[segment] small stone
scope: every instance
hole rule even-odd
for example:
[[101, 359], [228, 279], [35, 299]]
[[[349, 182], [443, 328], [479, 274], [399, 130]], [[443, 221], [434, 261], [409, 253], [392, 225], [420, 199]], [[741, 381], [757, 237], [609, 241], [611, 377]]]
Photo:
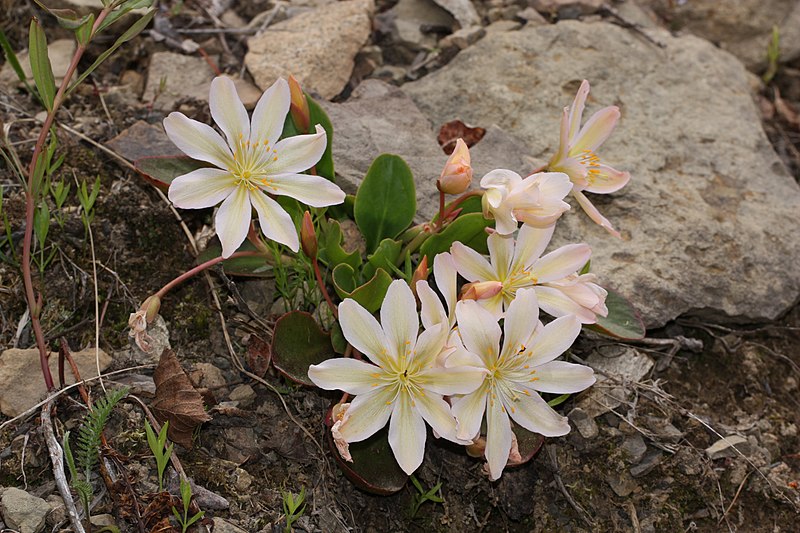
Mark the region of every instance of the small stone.
[[252, 484], [254, 480], [252, 476], [245, 470], [237, 467], [234, 473], [234, 486], [238, 492], [244, 492], [248, 490]]
[[213, 521], [214, 525], [213, 529], [214, 533], [248, 533], [244, 530], [218, 517], [214, 517]]
[[486, 33], [502, 33], [514, 31], [519, 30], [522, 26], [522, 24], [516, 21], [512, 20], [499, 20], [486, 27]]
[[232, 390], [228, 398], [232, 401], [238, 402], [240, 407], [244, 408], [251, 404], [256, 397], [256, 394], [253, 388], [249, 384], [244, 384], [238, 386]]
[[486, 30], [480, 26], [472, 26], [470, 27], [462, 28], [444, 38], [438, 43], [441, 48], [446, 48], [452, 46], [462, 50], [475, 43], [486, 35]]
[[741, 454], [747, 456], [752, 450], [752, 446], [747, 438], [737, 435], [731, 435], [719, 440], [704, 451], [712, 461], [713, 460], [730, 457], [737, 457]]
[[[620, 347], [619, 351], [612, 353], [607, 349], [601, 353], [596, 351], [587, 356], [587, 363], [593, 368], [600, 371], [596, 373], [597, 379], [595, 386], [581, 396], [578, 402], [578, 406], [586, 411], [591, 416], [596, 417], [618, 407], [631, 393], [631, 388], [625, 384], [638, 382], [652, 369], [654, 362], [650, 356], [631, 347]], [[605, 376], [612, 376], [614, 381]]]
[[527, 25], [542, 25], [548, 23], [546, 19], [537, 11], [532, 7], [527, 7], [521, 11], [517, 14], [517, 18], [521, 19], [525, 21]]
[[21, 533], [39, 533], [44, 529], [47, 516], [51, 509], [50, 504], [46, 501], [17, 488], [12, 487], [5, 490], [0, 501], [0, 510], [7, 527], [14, 529]]
[[662, 452], [655, 450], [645, 456], [643, 460], [637, 465], [630, 469], [630, 474], [635, 478], [644, 476], [650, 472], [661, 463], [663, 456]]
[[582, 408], [575, 408], [569, 413], [568, 417], [584, 439], [591, 439], [596, 438], [599, 434], [599, 429], [594, 419], [587, 414]]
[[[185, 155], [169, 139], [160, 124], [156, 125], [140, 120], [121, 132], [107, 143], [110, 148], [128, 160], [133, 161], [148, 156], [178, 156]], [[148, 335], [152, 336], [154, 325], [150, 324], [148, 328]]]
[[432, 0], [438, 5], [443, 8], [451, 14], [462, 28], [466, 28], [470, 26], [479, 25], [481, 21], [479, 16], [471, 0]]
[[642, 437], [639, 433], [637, 433], [628, 436], [623, 443], [621, 447], [631, 464], [636, 465], [641, 462], [647, 450], [647, 446]]
[[[67, 71], [72, 58], [76, 49], [76, 43], [74, 39], [59, 39], [48, 43], [47, 47], [48, 51], [48, 56], [51, 64], [56, 86], [60, 84]], [[19, 79], [16, 73], [7, 62], [0, 71], [0, 84], [14, 84], [19, 83]], [[33, 77], [30, 65], [29, 53], [26, 51], [17, 53], [17, 58], [24, 73], [29, 81], [33, 82]]]
[[93, 526], [102, 527], [116, 527], [115, 520], [113, 516], [109, 514], [98, 514], [90, 517], [90, 521]]
[[161, 110], [173, 110], [180, 99], [193, 98], [202, 101], [207, 101], [209, 95], [210, 83], [214, 77], [214, 73], [207, 62], [202, 57], [184, 55], [171, 52], [157, 52], [152, 55], [148, 72], [146, 87], [143, 96], [143, 100], [148, 103], [154, 100], [154, 108]]
[[63, 499], [58, 494], [51, 494], [45, 498], [50, 507], [50, 511], [46, 518], [47, 525], [52, 527], [66, 520], [67, 516], [65, 505]]
[[644, 422], [645, 427], [654, 433], [658, 438], [658, 439], [672, 443], [677, 443], [683, 438], [684, 433], [671, 424], [668, 420], [656, 417], [645, 417]]
[[389, 40], [394, 47], [400, 47], [412, 51], [431, 50], [436, 46], [437, 40], [436, 35], [425, 30], [436, 27], [443, 28], [449, 31], [454, 25], [454, 20], [452, 15], [431, 0], [399, 0], [392, 8], [376, 17], [384, 32], [389, 33]]
[[228, 385], [221, 370], [217, 367], [209, 363], [196, 363], [189, 374], [189, 378], [196, 387], [215, 389]]
[[246, 80], [239, 78], [233, 78], [234, 85], [237, 91], [239, 97], [246, 109], [250, 110], [254, 109], [257, 103], [263, 94], [261, 90], [253, 84]]
[[629, 473], [623, 471], [618, 476], [610, 475], [606, 478], [606, 482], [610, 485], [613, 491], [620, 497], [627, 497], [639, 486]]

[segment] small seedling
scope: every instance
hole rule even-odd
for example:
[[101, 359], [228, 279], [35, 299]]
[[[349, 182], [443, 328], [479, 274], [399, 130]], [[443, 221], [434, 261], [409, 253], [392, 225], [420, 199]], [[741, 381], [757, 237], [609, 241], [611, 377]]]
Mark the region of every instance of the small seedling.
[[769, 84], [777, 73], [778, 69], [778, 63], [780, 55], [780, 36], [778, 26], [773, 26], [771, 40], [767, 48], [767, 55], [768, 65], [767, 69], [763, 75], [762, 78], [765, 84]]
[[85, 180], [81, 182], [77, 193], [82, 210], [81, 217], [85, 228], [88, 234], [88, 229], [94, 217], [94, 205], [100, 191], [100, 179], [99, 175], [92, 186], [91, 191], [89, 191]]
[[435, 485], [429, 490], [425, 491], [419, 480], [415, 476], [411, 475], [410, 480], [418, 492], [412, 496], [412, 501], [410, 511], [410, 518], [415, 518], [420, 508], [427, 500], [436, 503], [443, 503], [444, 501], [441, 495], [440, 491], [442, 483], [440, 482]]
[[192, 495], [191, 485], [187, 480], [182, 478], [180, 484], [180, 490], [183, 508], [183, 515], [173, 506], [172, 511], [182, 529], [182, 533], [185, 533], [194, 523], [203, 518], [205, 511], [200, 511], [191, 517], [189, 517], [189, 508], [191, 503]]
[[148, 421], [145, 421], [145, 430], [149, 447], [156, 460], [158, 472], [159, 488], [159, 492], [163, 492], [163, 475], [172, 453], [174, 444], [171, 444], [165, 448], [167, 437], [168, 425], [168, 421], [164, 423], [157, 437]]
[[302, 487], [300, 493], [296, 495], [288, 491], [284, 492], [282, 490], [283, 504], [283, 508], [286, 519], [285, 533], [291, 533], [293, 524], [302, 516], [305, 510], [305, 487]]

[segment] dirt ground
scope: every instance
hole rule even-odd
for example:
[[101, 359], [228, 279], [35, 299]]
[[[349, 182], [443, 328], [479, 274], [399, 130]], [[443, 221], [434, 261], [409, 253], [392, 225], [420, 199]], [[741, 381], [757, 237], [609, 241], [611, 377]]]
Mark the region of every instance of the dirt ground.
[[[169, 294], [161, 310], [182, 366], [207, 390], [204, 396], [213, 418], [196, 433], [194, 448], [175, 451], [194, 483], [228, 500], [227, 510], [206, 506], [206, 518], [220, 517], [249, 532], [283, 529], [282, 491], [308, 491], [306, 512], [294, 528], [309, 531], [742, 531], [796, 531], [800, 504], [800, 401], [800, 307], [771, 324], [717, 324], [687, 316], [647, 335], [654, 339], [699, 339], [702, 350], [681, 349], [670, 357], [670, 344], [634, 344], [657, 361], [655, 369], [639, 382], [624, 384], [632, 393], [625, 403], [596, 419], [597, 427], [548, 441], [531, 463], [508, 470], [498, 482], [488, 482], [481, 462], [467, 456], [461, 448], [431, 438], [418, 479], [426, 490], [441, 482], [442, 503], [425, 502], [412, 517], [415, 489], [410, 483], [394, 496], [375, 496], [359, 490], [340, 472], [325, 443], [324, 414], [336, 395], [291, 384], [270, 369], [262, 378], [271, 388], [237, 371], [219, 320], [221, 312], [235, 352], [243, 358], [254, 336], [270, 339], [272, 289], [268, 281], [212, 276], [222, 307], [217, 310], [207, 282], [200, 276]], [[101, 307], [100, 345], [111, 354], [129, 347], [127, 317], [143, 299], [195, 263], [185, 235], [169, 206], [142, 178], [93, 145], [64, 130], [58, 130], [59, 148], [66, 156], [62, 176], [100, 177], [101, 190], [92, 227]], [[64, 226], [53, 225], [48, 239], [58, 250], [38, 283], [46, 302], [42, 323], [49, 343], [64, 337], [74, 350], [93, 345], [95, 324], [91, 253], [76, 210], [66, 213]], [[106, 113], [99, 97], [130, 70], [145, 72], [150, 54], [165, 47], [144, 35], [128, 45], [70, 100], [58, 118], [66, 125], [82, 124], [82, 133], [103, 144], [139, 120], [158, 124], [163, 114], [120, 98]], [[111, 513], [121, 531], [139, 531], [129, 494], [135, 494], [142, 509], [152, 502], [157, 484], [155, 466], [144, 438], [142, 409], [127, 400], [115, 412], [105, 433], [116, 464], [132, 490], [115, 494], [101, 491], [93, 514]], [[0, 485], [21, 487], [41, 497], [56, 493], [47, 450], [35, 416], [29, 416], [0, 432]], [[17, 335], [17, 325], [26, 308], [19, 269], [10, 261], [0, 263], [0, 347], [34, 345], [29, 327]], [[21, 89], [0, 86], [0, 122], [11, 125], [11, 136], [23, 161], [29, 160], [37, 130], [35, 101]], [[4, 187], [3, 209], [18, 247], [22, 237], [25, 197], [19, 182], [0, 161], [0, 182]], [[764, 123], [778, 152], [797, 176], [799, 137], [777, 114]], [[0, 0], [0, 7], [9, 18], [1, 26], [12, 43], [26, 43], [31, 4]], [[749, 437], [748, 453], [711, 460], [705, 449], [732, 432]], [[781, 68], [774, 83], [788, 102], [800, 102], [800, 62]], [[595, 351], [612, 357], [620, 343], [588, 334], [571, 351], [581, 360]], [[58, 427], [74, 428], [83, 415], [78, 395], [59, 401]], [[181, 211], [180, 216], [193, 235], [212, 222], [211, 210]], [[230, 40], [232, 56], [223, 53], [220, 69], [239, 68], [244, 42]], [[206, 104], [186, 100], [183, 112], [207, 121]], [[252, 2], [239, 13], [245, 17], [264, 10], [268, 2]], [[51, 35], [66, 36], [48, 17], [41, 17]], [[573, 398], [558, 408], [568, 414], [577, 402]], [[124, 369], [131, 361], [115, 360], [110, 370]], [[88, 56], [97, 56], [103, 45], [93, 45]], [[133, 389], [147, 403], [146, 389]], [[228, 404], [235, 388], [238, 405]], [[188, 22], [176, 15], [173, 26]], [[769, 103], [770, 88], [762, 96]]]

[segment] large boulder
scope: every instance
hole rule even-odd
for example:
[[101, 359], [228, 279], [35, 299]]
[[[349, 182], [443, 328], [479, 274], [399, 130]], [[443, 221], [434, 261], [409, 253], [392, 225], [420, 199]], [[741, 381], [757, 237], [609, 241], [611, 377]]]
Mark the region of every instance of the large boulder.
[[800, 224], [800, 188], [775, 154], [761, 126], [759, 114], [752, 100], [747, 71], [733, 56], [694, 36], [675, 38], [664, 31], [650, 31], [654, 43], [613, 24], [568, 22], [490, 35], [462, 53], [443, 69], [402, 88], [437, 125], [458, 117], [471, 124], [487, 127], [496, 124], [525, 141], [530, 155], [545, 160], [557, 149], [560, 112], [570, 103], [582, 78], [593, 82], [585, 119], [602, 106], [617, 104], [623, 113], [620, 126], [599, 152], [612, 166], [632, 172], [632, 180], [625, 189], [611, 196], [590, 195], [595, 204], [623, 232], [621, 241], [609, 236], [576, 207], [559, 220], [555, 243], [587, 241], [594, 250], [592, 266], [604, 283], [621, 291], [640, 309], [647, 325], [654, 328], [689, 311], [710, 311], [714, 316], [773, 319], [796, 302], [800, 291], [796, 266], [800, 258], [800, 241], [795, 234]]

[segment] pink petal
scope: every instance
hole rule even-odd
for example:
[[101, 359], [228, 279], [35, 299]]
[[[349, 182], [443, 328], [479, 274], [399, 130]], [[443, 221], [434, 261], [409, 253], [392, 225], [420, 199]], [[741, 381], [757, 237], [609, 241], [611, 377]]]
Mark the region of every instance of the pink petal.
[[609, 220], [602, 216], [596, 208], [582, 192], [578, 191], [573, 191], [573, 195], [583, 210], [591, 219], [617, 238], [621, 238], [620, 233], [614, 229]]
[[615, 106], [609, 106], [598, 111], [587, 121], [575, 139], [570, 150], [570, 155], [574, 157], [588, 151], [594, 152], [609, 137], [616, 125], [620, 117], [620, 110]]
[[588, 183], [584, 190], [591, 193], [604, 194], [612, 193], [624, 187], [630, 181], [630, 173], [619, 171], [605, 164], [599, 164], [596, 168], [596, 173], [589, 174], [587, 178]]

